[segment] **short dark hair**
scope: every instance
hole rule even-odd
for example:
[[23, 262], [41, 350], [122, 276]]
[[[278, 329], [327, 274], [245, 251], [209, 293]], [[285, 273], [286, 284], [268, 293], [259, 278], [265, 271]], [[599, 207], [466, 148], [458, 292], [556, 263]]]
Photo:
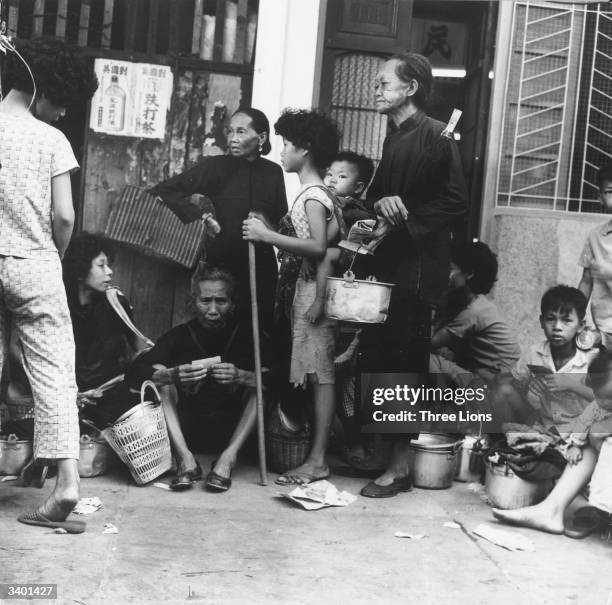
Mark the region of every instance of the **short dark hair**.
[[340, 135], [336, 124], [325, 115], [316, 111], [295, 109], [285, 109], [274, 126], [276, 134], [283, 137], [298, 147], [309, 151], [315, 166], [321, 170], [327, 168], [338, 151]]
[[[15, 46], [32, 71], [38, 95], [43, 96], [53, 105], [63, 107], [79, 101], [87, 101], [92, 97], [98, 86], [98, 81], [91, 67], [84, 58], [64, 42], [56, 38], [44, 37], [28, 41], [15, 41]], [[34, 91], [32, 80], [27, 69], [16, 53], [10, 52], [7, 57], [6, 74], [6, 87], [30, 94]]]
[[374, 171], [374, 164], [372, 160], [363, 155], [361, 155], [351, 151], [340, 151], [332, 160], [330, 164], [334, 162], [346, 162], [356, 166], [360, 181], [362, 181], [366, 187], [371, 181]]
[[261, 154], [266, 155], [271, 152], [270, 133], [270, 127], [269, 120], [263, 112], [255, 108], [249, 107], [241, 107], [233, 113], [232, 117], [238, 114], [242, 114], [248, 116], [251, 120], [253, 128], [258, 134], [266, 133], [268, 135], [264, 144], [262, 145]]
[[605, 181], [612, 182], [612, 162], [602, 166], [598, 169], [597, 174], [597, 183], [600, 190], [602, 189]]
[[62, 261], [63, 278], [67, 294], [70, 300], [74, 300], [78, 293], [78, 286], [79, 282], [85, 279], [91, 269], [92, 261], [103, 252], [106, 255], [111, 263], [114, 257], [114, 250], [108, 241], [102, 235], [86, 232], [82, 232], [72, 238]]
[[232, 300], [234, 300], [235, 284], [235, 280], [232, 274], [227, 270], [209, 265], [205, 263], [200, 263], [192, 275], [190, 287], [190, 292], [193, 300], [198, 295], [197, 288], [200, 283], [206, 281], [221, 281], [225, 283], [228, 289], [228, 294]]
[[476, 294], [487, 294], [492, 288], [497, 278], [498, 264], [496, 256], [487, 245], [479, 241], [473, 242], [458, 243], [453, 246], [451, 256], [452, 260], [464, 273], [473, 275], [468, 279], [467, 284], [472, 292]]
[[552, 311], [557, 311], [561, 313], [570, 313], [573, 309], [580, 320], [584, 319], [588, 302], [585, 296], [579, 289], [565, 285], [557, 285], [547, 290], [544, 294], [541, 300], [540, 310], [542, 315]]
[[415, 53], [402, 53], [393, 55], [389, 60], [394, 60], [398, 61], [396, 68], [396, 74], [403, 82], [408, 83], [413, 79], [417, 81], [418, 85], [418, 90], [412, 98], [417, 107], [422, 108], [428, 101], [432, 91], [433, 85], [433, 74], [431, 65], [429, 61], [425, 56]]
[[598, 355], [589, 363], [586, 383], [589, 387], [595, 390], [602, 387], [608, 380], [612, 372], [612, 352], [603, 347], [600, 347]]

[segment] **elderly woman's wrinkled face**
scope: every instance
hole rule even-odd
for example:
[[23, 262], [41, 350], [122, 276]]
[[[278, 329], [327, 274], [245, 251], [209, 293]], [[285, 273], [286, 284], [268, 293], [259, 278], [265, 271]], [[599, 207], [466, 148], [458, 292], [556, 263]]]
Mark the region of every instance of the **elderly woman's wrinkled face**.
[[111, 285], [111, 277], [113, 272], [109, 265], [109, 261], [107, 255], [103, 252], [102, 252], [92, 260], [90, 269], [82, 284], [89, 289], [98, 292], [103, 292]]
[[250, 160], [254, 159], [260, 155], [259, 147], [266, 141], [267, 133], [258, 133], [254, 130], [251, 119], [247, 114], [237, 113], [231, 119], [227, 132], [227, 141], [229, 149], [231, 155], [238, 157], [243, 157]]
[[195, 306], [196, 316], [201, 325], [210, 328], [216, 328], [223, 327], [226, 323], [228, 318], [234, 307], [227, 284], [221, 280], [206, 280], [199, 283], [197, 287], [197, 291], [194, 302]]
[[410, 96], [414, 93], [413, 89], [416, 82], [406, 83], [399, 78], [396, 72], [396, 68], [398, 64], [398, 60], [392, 59], [383, 64], [375, 79], [374, 88], [375, 86], [375, 108], [378, 113], [385, 114], [389, 113], [409, 103]]

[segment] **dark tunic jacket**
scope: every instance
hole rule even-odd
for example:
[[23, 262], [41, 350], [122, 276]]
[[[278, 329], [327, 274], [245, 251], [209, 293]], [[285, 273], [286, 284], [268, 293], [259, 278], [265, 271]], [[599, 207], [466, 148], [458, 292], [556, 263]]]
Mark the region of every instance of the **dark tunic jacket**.
[[[138, 388], [143, 381], [151, 379], [156, 364], [172, 367], [199, 359], [220, 356], [222, 361], [232, 363], [240, 369], [252, 371], [254, 367], [253, 343], [251, 325], [247, 322], [235, 322], [230, 320], [224, 328], [214, 331], [203, 327], [195, 318], [188, 322], [177, 326], [161, 336], [153, 348], [143, 353], [134, 360], [126, 372], [126, 383], [133, 388]], [[179, 386], [179, 400], [182, 405], [206, 406], [209, 410], [220, 409], [230, 401], [240, 401], [240, 396], [236, 400], [234, 389], [227, 385], [218, 384], [210, 377], [206, 377], [198, 391], [192, 394], [185, 392]], [[270, 346], [268, 336], [262, 332], [260, 341], [263, 368], [271, 368]], [[264, 372], [264, 383], [269, 381], [269, 372]]]
[[[133, 335], [108, 302], [105, 296], [96, 295], [93, 303], [83, 306], [74, 301], [69, 301], [69, 305], [75, 342], [77, 384], [80, 391], [96, 388], [123, 372], [129, 360], [129, 348], [133, 339]], [[132, 310], [126, 298], [121, 294], [118, 299], [130, 318], [132, 318]]]
[[[207, 260], [210, 264], [228, 269], [240, 281], [248, 279], [248, 244], [242, 238], [242, 224], [251, 210], [263, 214], [273, 227], [277, 228], [280, 218], [288, 211], [282, 169], [278, 165], [264, 158], [258, 158], [252, 161], [231, 156], [211, 156], [204, 158], [194, 167], [159, 184], [150, 190], [152, 194], [160, 196], [166, 203], [171, 203], [196, 193], [208, 196], [214, 204], [217, 219], [223, 231], [207, 245]], [[268, 274], [275, 278], [277, 270], [273, 247], [256, 243], [258, 276], [265, 279]]]
[[374, 258], [375, 274], [378, 280], [397, 284], [393, 292], [394, 296], [400, 296], [435, 305], [439, 304], [447, 288], [450, 258], [451, 228], [465, 217], [467, 193], [459, 154], [455, 144], [451, 142], [451, 157], [439, 179], [427, 187], [418, 186], [414, 178], [419, 158], [425, 149], [433, 144], [444, 128], [444, 124], [427, 116], [420, 110], [397, 127], [392, 124], [384, 142], [382, 158], [368, 192], [368, 202], [371, 206], [382, 197], [396, 195], [401, 198], [409, 213], [406, 226], [388, 235], [376, 251]]

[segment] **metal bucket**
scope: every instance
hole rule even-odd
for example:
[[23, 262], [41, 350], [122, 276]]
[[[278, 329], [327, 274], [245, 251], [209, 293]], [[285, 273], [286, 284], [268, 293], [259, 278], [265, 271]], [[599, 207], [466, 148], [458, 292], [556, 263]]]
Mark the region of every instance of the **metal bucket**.
[[80, 441], [80, 454], [78, 464], [78, 468], [79, 476], [83, 478], [99, 476], [107, 472], [112, 464], [114, 458], [114, 454], [112, 450], [105, 441], [103, 437], [96, 438], [86, 434], [81, 436]]
[[21, 471], [31, 458], [33, 453], [33, 445], [32, 441], [26, 440], [19, 440], [16, 435], [12, 434], [10, 436], [0, 436], [0, 475], [19, 475]]
[[450, 436], [431, 434], [422, 434], [419, 440], [409, 443], [412, 451], [412, 464], [413, 482], [416, 487], [428, 489], [446, 489], [451, 487], [456, 473], [457, 463], [457, 451], [463, 440], [458, 441]]
[[535, 482], [527, 481], [517, 476], [507, 464], [494, 464], [488, 461], [486, 465], [485, 484], [487, 496], [494, 507], [502, 509], [515, 509], [539, 503], [549, 494], [553, 486], [553, 479]]
[[384, 323], [387, 318], [393, 284], [380, 282], [372, 280], [357, 280], [352, 272], [347, 271], [342, 278], [327, 277], [325, 312], [328, 317], [343, 321], [366, 323]]
[[480, 482], [484, 469], [483, 457], [474, 451], [474, 446], [478, 441], [477, 437], [470, 436], [466, 436], [458, 452], [457, 472], [455, 480], [461, 482]]

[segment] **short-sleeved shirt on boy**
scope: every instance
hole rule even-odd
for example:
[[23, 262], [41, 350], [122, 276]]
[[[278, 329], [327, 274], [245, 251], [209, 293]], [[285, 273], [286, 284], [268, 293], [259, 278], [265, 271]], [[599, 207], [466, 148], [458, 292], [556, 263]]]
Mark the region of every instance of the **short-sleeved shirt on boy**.
[[483, 295], [477, 295], [466, 308], [445, 326], [446, 330], [454, 336], [462, 341], [462, 352], [468, 359], [457, 359], [458, 364], [471, 371], [478, 369], [486, 369], [496, 372], [510, 369], [519, 360], [521, 351], [516, 336], [502, 317], [496, 305]]
[[55, 176], [75, 170], [79, 167], [69, 142], [61, 131], [35, 118], [30, 113], [17, 114], [0, 112], [0, 139], [2, 143], [0, 177], [0, 255], [34, 259], [57, 258], [57, 249], [53, 238], [51, 180]]
[[560, 373], [581, 374], [584, 382], [589, 364], [597, 355], [597, 349], [586, 351], [577, 349], [575, 354], [564, 366], [557, 370], [554, 363], [548, 340], [531, 347], [519, 360], [512, 371], [512, 375], [523, 385], [529, 388], [527, 395], [530, 404], [539, 412], [543, 425], [550, 429], [554, 428], [563, 436], [574, 432], [576, 420], [591, 402], [591, 398], [587, 399], [572, 391], [551, 392], [547, 391], [539, 391], [534, 383], [537, 376], [527, 366], [543, 366], [549, 369], [551, 373]]
[[599, 225], [589, 232], [578, 265], [590, 270], [592, 278], [591, 310], [596, 327], [603, 332], [612, 334], [612, 221]]

